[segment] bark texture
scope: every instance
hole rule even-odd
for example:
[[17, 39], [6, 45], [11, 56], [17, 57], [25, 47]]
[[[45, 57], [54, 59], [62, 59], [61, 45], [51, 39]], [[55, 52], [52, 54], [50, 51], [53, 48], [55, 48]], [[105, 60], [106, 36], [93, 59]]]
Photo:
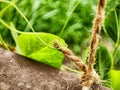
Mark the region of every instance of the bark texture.
[[[3, 50], [5, 49], [0, 48], [0, 90], [81, 90], [81, 84], [79, 82], [79, 77], [80, 75], [66, 71], [56, 69], [46, 65], [32, 60], [23, 56], [15, 54], [15, 53], [9, 51]], [[92, 90], [112, 90], [108, 88], [100, 85], [95, 84], [94, 86], [93, 84]]]

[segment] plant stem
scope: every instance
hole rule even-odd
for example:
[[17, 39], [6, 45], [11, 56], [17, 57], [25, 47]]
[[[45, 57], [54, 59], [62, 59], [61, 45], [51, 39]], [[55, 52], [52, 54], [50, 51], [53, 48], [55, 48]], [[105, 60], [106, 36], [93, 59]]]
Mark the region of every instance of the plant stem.
[[0, 40], [2, 44], [2, 45], [5, 49], [10, 50], [4, 41], [0, 33]]
[[[115, 45], [115, 47], [113, 53], [113, 57], [115, 58], [117, 50], [120, 44], [120, 20], [118, 19], [116, 11], [114, 11], [115, 15], [116, 22], [117, 26], [117, 34], [118, 38], [117, 36], [117, 41]], [[118, 20], [119, 20], [119, 21], [118, 22]]]
[[113, 53], [113, 58], [115, 59], [116, 54], [119, 46], [118, 44], [115, 44], [115, 47]]
[[74, 73], [81, 74], [79, 73], [82, 73], [77, 70], [75, 70], [71, 68], [64, 65], [63, 64], [61, 68], [59, 69], [64, 70], [70, 71]]
[[11, 2], [6, 0], [0, 0], [0, 2], [7, 3], [9, 4], [13, 2]]
[[68, 16], [62, 29], [59, 35], [60, 36], [61, 36], [65, 29], [69, 20], [70, 20], [70, 18], [73, 12], [79, 4], [81, 1], [82, 0], [79, 0], [76, 4], [71, 11], [69, 16]]
[[18, 8], [14, 3], [13, 6], [19, 13], [25, 20], [27, 22], [30, 27], [32, 31], [32, 32], [36, 32], [35, 31], [32, 26], [28, 20], [24, 15]]
[[0, 23], [1, 23], [10, 30], [17, 32], [17, 33], [21, 33], [21, 34], [26, 32], [22, 32], [18, 30], [14, 29], [13, 29], [5, 22], [1, 19], [0, 18]]
[[0, 11], [0, 19], [4, 13], [7, 9], [11, 7], [11, 4], [8, 4], [5, 8]]

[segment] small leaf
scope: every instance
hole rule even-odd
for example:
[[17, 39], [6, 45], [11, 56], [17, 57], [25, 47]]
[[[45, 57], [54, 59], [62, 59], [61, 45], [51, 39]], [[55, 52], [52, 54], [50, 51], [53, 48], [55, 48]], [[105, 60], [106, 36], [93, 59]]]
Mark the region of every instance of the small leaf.
[[112, 81], [112, 86], [113, 90], [120, 90], [120, 70], [112, 70], [111, 69], [110, 74]]
[[104, 30], [106, 33], [107, 34], [108, 34], [115, 43], [118, 42], [118, 41], [120, 37], [120, 4], [118, 5], [108, 13], [109, 14], [105, 17], [104, 26]]
[[62, 53], [60, 51], [47, 47], [46, 46], [42, 41], [40, 41], [38, 37], [40, 37], [40, 39], [41, 39], [50, 46], [53, 47], [53, 41], [56, 40], [59, 42], [60, 42], [61, 46], [67, 47], [66, 46], [66, 44], [63, 39], [62, 39], [55, 35], [46, 33], [23, 33], [25, 34], [21, 34], [18, 38], [18, 46], [21, 52], [17, 52], [20, 54], [31, 58], [37, 61], [50, 65], [57, 68], [60, 68], [61, 64], [62, 64], [63, 58], [64, 57]]
[[[95, 66], [100, 75], [101, 79], [103, 80], [107, 80], [108, 81], [110, 79], [108, 71], [109, 72], [110, 71], [112, 64], [112, 59], [113, 61], [112, 56], [111, 54], [105, 46], [99, 46], [99, 49], [97, 51], [97, 56], [96, 60], [97, 58], [96, 62], [97, 62]], [[111, 84], [107, 82], [104, 84], [108, 86]]]

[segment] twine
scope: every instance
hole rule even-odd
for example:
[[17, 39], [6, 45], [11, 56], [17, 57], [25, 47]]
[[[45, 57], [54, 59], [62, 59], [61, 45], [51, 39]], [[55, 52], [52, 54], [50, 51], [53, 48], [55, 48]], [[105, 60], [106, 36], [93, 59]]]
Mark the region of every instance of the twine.
[[82, 83], [83, 87], [82, 89], [85, 90], [89, 90], [95, 82], [96, 83], [100, 83], [100, 78], [98, 74], [96, 72], [94, 68], [95, 60], [95, 56], [97, 49], [99, 39], [98, 38], [101, 27], [101, 26], [103, 19], [105, 4], [106, 0], [99, 0], [97, 9], [95, 17], [93, 24], [92, 31], [92, 36], [90, 46], [90, 52], [88, 60], [88, 65], [85, 64], [81, 59], [74, 55], [72, 51], [69, 49], [64, 47], [60, 47], [60, 44], [58, 42], [54, 41], [53, 43], [55, 48], [59, 49], [64, 55], [67, 59], [72, 61], [73, 62], [84, 72], [80, 78], [80, 82]]

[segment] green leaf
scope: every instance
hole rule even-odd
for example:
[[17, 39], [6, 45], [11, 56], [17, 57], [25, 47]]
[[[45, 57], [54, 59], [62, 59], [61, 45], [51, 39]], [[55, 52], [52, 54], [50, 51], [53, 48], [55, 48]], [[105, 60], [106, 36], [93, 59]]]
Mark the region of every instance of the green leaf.
[[52, 34], [45, 33], [41, 32], [42, 33], [27, 33], [21, 34], [18, 38], [18, 42], [19, 46], [21, 49], [21, 53], [24, 55], [28, 55], [32, 54], [32, 53], [37, 51], [45, 47], [46, 45], [42, 42], [40, 41], [38, 37], [39, 37], [46, 43], [48, 43], [46, 44], [52, 47], [53, 47], [53, 41], [56, 40], [61, 43], [61, 46], [66, 46], [66, 45], [63, 39], [59, 38], [59, 37]]
[[104, 85], [109, 86], [110, 84], [111, 83], [107, 81], [110, 79], [108, 71], [109, 73], [110, 70], [112, 65], [112, 61], [113, 59], [111, 54], [105, 46], [99, 46], [99, 49], [97, 51], [97, 55], [96, 60], [97, 58], [96, 63], [96, 65], [95, 66], [100, 75], [101, 79], [106, 81], [107, 82], [103, 83]]
[[60, 68], [61, 64], [62, 64], [63, 58], [64, 57], [62, 53], [59, 51], [58, 50], [47, 47], [43, 42], [39, 40], [39, 38], [41, 39], [50, 46], [53, 47], [53, 41], [56, 40], [61, 44], [61, 46], [67, 47], [66, 46], [66, 44], [63, 39], [62, 39], [55, 35], [46, 33], [23, 33], [25, 34], [21, 34], [18, 38], [18, 46], [20, 50], [20, 52], [17, 52], [20, 54], [28, 57], [40, 62], [50, 65], [56, 68]]
[[120, 70], [111, 70], [110, 73], [111, 78], [112, 82], [112, 86], [113, 90], [120, 90]]
[[118, 5], [113, 9], [109, 12], [105, 18], [104, 25], [104, 30], [106, 33], [107, 34], [108, 34], [115, 43], [118, 42], [119, 42], [120, 36], [120, 4]]
[[39, 61], [46, 64], [50, 65], [54, 67], [59, 68], [61, 67], [62, 61], [64, 57], [62, 53], [62, 52], [57, 51], [49, 48], [48, 47], [44, 47], [46, 48], [43, 48], [40, 50], [36, 52], [35, 52], [28, 56], [29, 57], [37, 61]]

